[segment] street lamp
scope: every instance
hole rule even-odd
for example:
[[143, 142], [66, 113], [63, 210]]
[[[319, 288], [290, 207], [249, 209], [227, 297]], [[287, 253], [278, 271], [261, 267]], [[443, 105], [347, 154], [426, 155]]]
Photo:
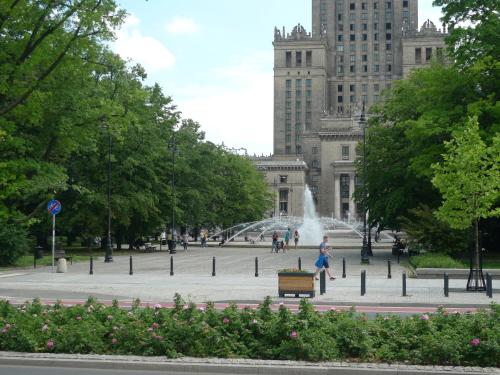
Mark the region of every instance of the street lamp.
[[363, 130], [363, 242], [361, 252], [361, 264], [369, 264], [370, 262], [368, 257], [368, 253], [369, 249], [367, 242], [367, 215], [366, 202], [367, 198], [366, 181], [366, 134], [367, 122], [365, 116], [365, 105], [363, 101], [362, 112], [359, 121], [359, 125]]
[[102, 126], [107, 129], [108, 133], [108, 182], [107, 180], [108, 185], [107, 200], [108, 217], [107, 240], [104, 262], [108, 263], [113, 261], [113, 251], [111, 239], [111, 150], [112, 152], [111, 133], [109, 127], [107, 124]]
[[172, 206], [172, 213], [171, 240], [171, 245], [169, 249], [171, 254], [177, 253], [175, 247], [176, 247], [175, 224], [175, 168], [175, 162], [176, 146], [175, 133], [175, 129], [172, 129], [172, 138], [171, 142], [172, 158], [172, 167], [171, 186], [172, 196], [171, 194]]

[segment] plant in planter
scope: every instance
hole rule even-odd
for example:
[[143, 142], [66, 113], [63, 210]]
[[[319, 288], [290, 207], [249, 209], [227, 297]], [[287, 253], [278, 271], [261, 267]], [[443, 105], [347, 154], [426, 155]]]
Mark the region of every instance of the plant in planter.
[[283, 269], [278, 271], [278, 293], [280, 297], [284, 297], [286, 293], [287, 294], [292, 294], [296, 297], [299, 297], [300, 294], [308, 294], [310, 298], [315, 296], [314, 273], [310, 272], [306, 270], [292, 269]]

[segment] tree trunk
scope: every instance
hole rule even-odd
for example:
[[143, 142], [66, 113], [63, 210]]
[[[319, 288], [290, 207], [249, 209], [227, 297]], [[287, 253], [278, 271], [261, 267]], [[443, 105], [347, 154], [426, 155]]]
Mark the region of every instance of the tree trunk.
[[475, 270], [476, 268], [475, 277], [475, 282], [476, 288], [479, 287], [479, 270], [480, 264], [479, 241], [478, 220], [477, 218], [475, 221]]

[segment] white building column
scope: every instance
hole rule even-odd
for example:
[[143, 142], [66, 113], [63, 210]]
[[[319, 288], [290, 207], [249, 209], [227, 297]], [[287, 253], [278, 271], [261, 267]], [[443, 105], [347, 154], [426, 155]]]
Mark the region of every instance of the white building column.
[[356, 208], [354, 199], [355, 183], [355, 176], [352, 172], [349, 176], [350, 180], [349, 181], [349, 189], [350, 193], [349, 208], [350, 215], [349, 216], [352, 221], [356, 216]]
[[336, 173], [334, 173], [334, 192], [335, 190], [334, 197], [334, 215], [335, 219], [340, 220], [341, 218], [341, 212], [340, 207], [341, 209], [340, 200], [340, 175]]

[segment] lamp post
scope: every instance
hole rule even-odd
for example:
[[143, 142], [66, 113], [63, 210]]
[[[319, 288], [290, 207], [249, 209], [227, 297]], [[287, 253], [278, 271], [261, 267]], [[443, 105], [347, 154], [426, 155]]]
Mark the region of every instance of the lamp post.
[[113, 251], [111, 237], [111, 153], [112, 149], [111, 134], [109, 127], [109, 125], [103, 125], [107, 128], [108, 132], [108, 183], [107, 202], [108, 216], [107, 241], [104, 262], [108, 263], [113, 261]]
[[366, 201], [367, 197], [366, 184], [366, 130], [367, 124], [365, 116], [365, 106], [363, 101], [363, 106], [361, 115], [359, 120], [359, 124], [363, 130], [363, 242], [361, 252], [361, 264], [369, 264], [370, 262], [368, 256], [367, 231], [367, 216]]
[[171, 194], [172, 206], [172, 220], [171, 233], [172, 237], [171, 241], [170, 253], [172, 254], [176, 253], [176, 248], [175, 250], [176, 245], [175, 226], [175, 169], [175, 162], [176, 146], [175, 133], [175, 129], [172, 129], [172, 140], [171, 144], [172, 156], [172, 167], [171, 186], [172, 196]]

